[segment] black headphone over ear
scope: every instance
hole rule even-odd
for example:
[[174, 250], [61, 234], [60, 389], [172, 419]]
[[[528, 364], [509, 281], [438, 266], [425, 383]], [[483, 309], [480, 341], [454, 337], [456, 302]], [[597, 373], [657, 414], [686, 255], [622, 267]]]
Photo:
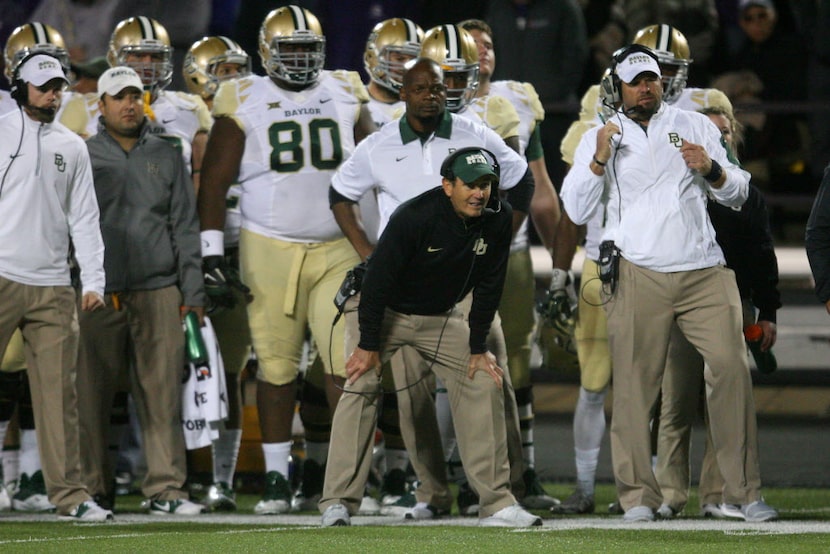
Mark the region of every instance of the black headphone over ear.
[[455, 177], [452, 167], [455, 162], [460, 156], [472, 153], [483, 153], [495, 176], [500, 179], [500, 166], [494, 154], [485, 148], [479, 147], [465, 147], [456, 150], [449, 155], [442, 163], [440, 170], [440, 175], [450, 181], [454, 181]]
[[655, 60], [659, 64], [659, 60], [656, 54], [648, 47], [638, 44], [632, 44], [616, 50], [612, 56], [609, 74], [602, 78], [600, 85], [601, 91], [601, 97], [604, 103], [609, 104], [611, 108], [616, 109], [616, 105], [622, 101], [622, 92], [621, 81], [617, 73], [617, 66], [631, 54], [637, 52], [646, 54]]
[[20, 73], [22, 66], [35, 56], [40, 55], [45, 55], [54, 58], [60, 62], [58, 58], [47, 52], [37, 51], [27, 53], [15, 67], [12, 76], [10, 92], [10, 96], [16, 101], [19, 106], [23, 106], [28, 104], [28, 90], [27, 83], [20, 78]]

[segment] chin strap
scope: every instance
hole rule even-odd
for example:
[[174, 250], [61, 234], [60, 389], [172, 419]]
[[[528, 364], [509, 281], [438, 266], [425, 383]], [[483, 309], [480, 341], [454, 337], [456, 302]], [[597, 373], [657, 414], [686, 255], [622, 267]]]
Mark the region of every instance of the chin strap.
[[156, 122], [156, 117], [154, 112], [151, 106], [151, 102], [152, 96], [150, 91], [144, 91], [143, 96], [143, 102], [144, 112], [147, 117], [152, 121]]

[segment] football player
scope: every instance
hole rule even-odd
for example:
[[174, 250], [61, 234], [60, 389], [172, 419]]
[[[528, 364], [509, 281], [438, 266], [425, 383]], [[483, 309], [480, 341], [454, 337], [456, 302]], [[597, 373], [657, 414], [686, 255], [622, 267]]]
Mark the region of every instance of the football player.
[[378, 127], [391, 120], [404, 108], [399, 96], [405, 64], [418, 56], [424, 35], [423, 30], [411, 20], [402, 18], [394, 18], [379, 22], [373, 29], [367, 40], [364, 55], [365, 69], [370, 78], [367, 88], [370, 97], [369, 108], [375, 123]]
[[[314, 13], [291, 4], [274, 10], [265, 17], [259, 32], [260, 55], [268, 76], [253, 76], [221, 83], [213, 104], [214, 126], [208, 144], [204, 175], [198, 201], [206, 269], [223, 267], [224, 244], [225, 198], [230, 185], [238, 181], [242, 187], [240, 251], [241, 275], [254, 298], [247, 308], [252, 339], [259, 363], [257, 401], [266, 471], [266, 490], [254, 509], [257, 514], [278, 514], [290, 510], [291, 492], [287, 478], [296, 392], [296, 381], [307, 325], [311, 328], [325, 366], [325, 385], [330, 406], [335, 405], [344, 381], [343, 322], [331, 327], [336, 311], [332, 301], [347, 270], [360, 260], [336, 223], [327, 203], [328, 185], [335, 170], [353, 151], [357, 143], [375, 129], [367, 107], [368, 95], [355, 72], [324, 71], [325, 37]], [[221, 279], [224, 271], [211, 273]]]
[[[220, 429], [218, 439], [212, 443], [213, 469], [213, 482], [202, 502], [208, 509], [231, 511], [237, 508], [233, 489], [234, 475], [242, 435], [241, 422], [241, 396], [238, 376], [248, 359], [250, 351], [250, 342], [245, 299], [242, 294], [237, 294], [232, 305], [219, 305], [215, 302], [208, 310], [219, 344], [225, 372], [228, 395], [228, 419]], [[184, 56], [183, 75], [190, 92], [201, 97], [209, 108], [213, 108], [213, 101], [220, 83], [227, 80], [244, 78], [251, 75], [251, 58], [235, 41], [223, 36], [209, 36], [196, 41]], [[241, 185], [232, 184], [226, 197], [226, 218], [224, 230], [225, 263], [233, 271], [239, 271], [239, 236], [241, 224], [240, 200]]]
[[[574, 415], [574, 435], [577, 476], [577, 487], [574, 493], [560, 505], [552, 508], [555, 514], [593, 513], [595, 509], [594, 494], [595, 479], [601, 441], [606, 427], [604, 404], [611, 378], [611, 363], [606, 326], [606, 319], [600, 296], [600, 282], [598, 278], [599, 241], [602, 231], [602, 214], [598, 214], [586, 227], [585, 250], [575, 332], [580, 369], [580, 391]], [[650, 25], [638, 31], [633, 42], [650, 48], [657, 54], [664, 83], [664, 101], [683, 109], [696, 111], [708, 106], [721, 105], [731, 108], [731, 104], [723, 93], [715, 89], [699, 89], [685, 88], [688, 67], [691, 62], [688, 44], [682, 33], [668, 25]], [[584, 94], [579, 121], [574, 122], [562, 141], [561, 150], [563, 161], [572, 165], [575, 148], [585, 131], [604, 122], [615, 115], [618, 107], [606, 88], [595, 84]], [[567, 272], [571, 265], [576, 246], [577, 229], [564, 212], [555, 239], [553, 275], [551, 285], [551, 296], [574, 296], [565, 289], [571, 285]], [[559, 304], [567, 313], [564, 317], [570, 317], [571, 304], [567, 301]], [[606, 74], [603, 83], [611, 79], [610, 74]]]

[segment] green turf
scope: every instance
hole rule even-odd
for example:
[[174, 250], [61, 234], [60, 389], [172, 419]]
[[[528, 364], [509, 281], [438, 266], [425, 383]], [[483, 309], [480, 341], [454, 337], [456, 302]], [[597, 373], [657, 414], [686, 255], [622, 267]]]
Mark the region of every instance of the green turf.
[[[164, 553], [225, 552], [380, 553], [414, 552], [420, 554], [435, 553], [498, 552], [643, 552], [648, 553], [675, 552], [830, 552], [830, 533], [803, 533], [791, 530], [786, 523], [820, 522], [830, 529], [830, 489], [765, 489], [765, 499], [780, 510], [782, 523], [765, 524], [748, 529], [737, 523], [725, 524], [722, 530], [686, 530], [602, 528], [512, 530], [454, 526], [358, 525], [348, 528], [323, 528], [267, 523], [220, 523], [177, 522], [171, 517], [142, 523], [76, 524], [54, 521], [10, 521], [0, 514], [0, 552], [115, 552], [124, 553], [141, 552]], [[613, 487], [601, 484], [597, 491], [598, 515], [609, 522], [619, 521], [607, 515], [607, 504], [614, 499]], [[116, 517], [140, 512], [140, 497], [119, 497]], [[240, 514], [250, 514], [258, 498], [253, 495], [240, 495]], [[578, 522], [582, 516], [551, 517], [543, 512], [537, 512], [545, 517], [547, 525], [558, 522]], [[548, 485], [549, 492], [562, 498], [570, 492], [570, 486]], [[695, 510], [679, 521], [698, 521]], [[696, 498], [691, 498], [690, 506], [697, 506]]]

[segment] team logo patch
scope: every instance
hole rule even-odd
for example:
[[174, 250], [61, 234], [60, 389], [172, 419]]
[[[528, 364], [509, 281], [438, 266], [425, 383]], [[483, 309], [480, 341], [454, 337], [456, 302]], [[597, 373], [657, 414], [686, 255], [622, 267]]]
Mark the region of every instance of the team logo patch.
[[278, 101], [276, 102], [269, 102], [268, 104], [268, 108], [269, 110], [274, 109], [279, 109], [280, 107], [280, 102]]
[[155, 176], [156, 177], [159, 175], [160, 169], [159, 165], [157, 163], [148, 161], [147, 164], [147, 172], [151, 175]]
[[487, 159], [483, 155], [478, 153], [467, 155], [465, 159], [467, 165], [472, 165], [481, 164], [488, 165]]
[[675, 132], [668, 132], [668, 138], [669, 142], [674, 146], [679, 149], [682, 145], [682, 140], [679, 134]]
[[487, 245], [483, 238], [479, 238], [475, 243], [472, 248], [476, 255], [480, 256], [485, 254], [487, 250]]
[[61, 153], [56, 153], [55, 156], [54, 162], [59, 172], [63, 173], [66, 169], [66, 163]]

